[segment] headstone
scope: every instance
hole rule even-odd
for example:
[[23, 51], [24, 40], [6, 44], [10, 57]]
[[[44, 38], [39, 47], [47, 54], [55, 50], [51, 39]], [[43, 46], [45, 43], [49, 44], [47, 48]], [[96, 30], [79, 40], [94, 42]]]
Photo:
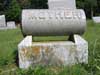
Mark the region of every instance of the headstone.
[[[38, 10], [33, 9], [23, 10], [22, 15], [22, 28], [21, 28], [24, 35], [26, 35], [26, 36], [23, 41], [21, 41], [18, 45], [19, 64], [19, 67], [22, 68], [26, 69], [30, 67], [33, 67], [39, 65], [49, 65], [64, 66], [76, 64], [81, 63], [88, 63], [88, 42], [83, 39], [79, 34], [85, 32], [86, 24], [86, 18], [85, 14], [83, 10], [76, 9], [75, 0], [50, 0], [48, 1], [49, 9], [36, 9]], [[69, 37], [68, 41], [58, 41], [40, 42], [36, 42], [32, 41], [32, 36], [44, 36], [42, 35], [46, 36], [50, 35], [48, 36], [54, 35], [52, 36], [59, 35], [69, 35]], [[56, 10], [53, 10], [54, 9]]]
[[75, 0], [48, 0], [48, 3], [49, 9], [76, 9], [76, 4]]
[[96, 23], [100, 23], [100, 16], [96, 16], [98, 17], [93, 17], [93, 21]]
[[2, 28], [6, 27], [6, 24], [5, 15], [0, 15], [0, 28]]
[[7, 22], [7, 28], [10, 29], [15, 29], [16, 28], [15, 23], [14, 21], [9, 21], [11, 22]]

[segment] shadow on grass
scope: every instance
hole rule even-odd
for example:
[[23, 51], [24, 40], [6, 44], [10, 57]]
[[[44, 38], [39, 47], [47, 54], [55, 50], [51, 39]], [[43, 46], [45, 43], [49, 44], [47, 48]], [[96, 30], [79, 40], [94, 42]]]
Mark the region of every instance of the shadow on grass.
[[17, 49], [13, 52], [14, 56], [14, 63], [15, 63], [18, 68], [19, 66], [19, 60], [18, 53], [18, 49]]

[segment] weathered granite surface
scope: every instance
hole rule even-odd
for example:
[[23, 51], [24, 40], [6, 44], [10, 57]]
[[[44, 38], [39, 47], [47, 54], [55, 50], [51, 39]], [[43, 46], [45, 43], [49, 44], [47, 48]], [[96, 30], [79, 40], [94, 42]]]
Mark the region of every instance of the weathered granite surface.
[[75, 43], [71, 41], [64, 41], [48, 42], [32, 42], [32, 36], [28, 36], [18, 45], [19, 61], [19, 67], [22, 68], [29, 68], [30, 66], [34, 66], [33, 67], [37, 65], [58, 65], [56, 66], [65, 65], [71, 65], [79, 63], [88, 63], [88, 44], [84, 39], [77, 35], [74, 35], [74, 39]]

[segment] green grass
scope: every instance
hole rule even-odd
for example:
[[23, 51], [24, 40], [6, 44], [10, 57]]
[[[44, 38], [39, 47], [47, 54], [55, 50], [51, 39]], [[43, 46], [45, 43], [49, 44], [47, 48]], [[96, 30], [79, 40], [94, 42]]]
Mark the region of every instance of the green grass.
[[15, 29], [17, 30], [6, 30], [0, 31], [0, 66], [2, 66], [6, 64], [12, 63], [16, 60], [14, 59], [16, 55], [15, 54], [16, 50], [17, 52], [17, 47], [18, 43], [22, 40], [22, 37], [20, 29]]
[[37, 37], [33, 37], [33, 41], [40, 42], [40, 41], [43, 42], [56, 41], [64, 41], [68, 39], [68, 36], [35, 36]]
[[[35, 69], [31, 69], [31, 68], [28, 70], [22, 70], [17, 68], [17, 75], [100, 75], [100, 24], [95, 24], [90, 20], [88, 20], [87, 23], [87, 30], [83, 36], [85, 40], [86, 39], [88, 41], [89, 45], [89, 63], [87, 64], [80, 64], [72, 66], [63, 67], [57, 68], [53, 68], [48, 66], [46, 67], [37, 66]], [[8, 30], [0, 31], [0, 72], [4, 71], [2, 70], [10, 69], [17, 66], [15, 64], [15, 59], [17, 50], [17, 46], [19, 42], [23, 39], [23, 37], [19, 28], [15, 30]], [[53, 40], [65, 40], [68, 38], [65, 36], [60, 37], [56, 36], [57, 37], [35, 37], [34, 40], [36, 41]], [[8, 75], [10, 75], [9, 73]]]

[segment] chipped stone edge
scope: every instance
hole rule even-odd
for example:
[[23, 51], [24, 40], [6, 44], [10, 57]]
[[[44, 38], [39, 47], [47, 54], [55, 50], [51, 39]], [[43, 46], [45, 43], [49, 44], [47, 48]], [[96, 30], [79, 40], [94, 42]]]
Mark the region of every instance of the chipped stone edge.
[[[19, 67], [22, 68], [28, 68], [30, 66], [31, 62], [28, 61], [24, 62], [20, 59], [20, 51], [24, 48], [33, 46], [32, 45], [32, 36], [28, 36], [26, 37], [19, 43], [18, 47], [18, 51], [19, 63]], [[24, 57], [23, 56], [23, 58], [24, 58]], [[22, 63], [24, 64], [21, 64]]]
[[80, 62], [78, 63], [83, 63], [88, 64], [88, 42], [82, 38], [82, 37], [78, 35], [74, 35], [74, 38], [75, 44], [77, 48], [77, 58], [79, 59], [76, 59]]

